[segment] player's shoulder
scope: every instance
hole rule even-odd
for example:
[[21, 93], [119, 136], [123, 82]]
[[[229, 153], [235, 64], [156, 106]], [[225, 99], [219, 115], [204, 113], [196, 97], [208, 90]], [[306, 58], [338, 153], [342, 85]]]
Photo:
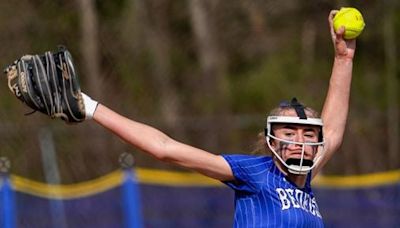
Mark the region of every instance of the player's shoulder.
[[240, 163], [244, 165], [252, 165], [263, 164], [267, 166], [268, 166], [273, 163], [272, 157], [270, 156], [266, 156], [243, 154], [232, 154], [228, 155], [221, 155], [230, 163]]

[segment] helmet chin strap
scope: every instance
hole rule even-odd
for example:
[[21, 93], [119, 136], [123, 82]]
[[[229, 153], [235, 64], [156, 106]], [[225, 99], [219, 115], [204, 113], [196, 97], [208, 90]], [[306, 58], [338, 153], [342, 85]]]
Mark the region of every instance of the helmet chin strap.
[[294, 158], [290, 158], [286, 160], [286, 164], [289, 166], [288, 171], [289, 172], [293, 174], [297, 174], [304, 175], [308, 174], [309, 171], [301, 171], [304, 170], [311, 170], [310, 168], [312, 167], [314, 162], [311, 160], [300, 158], [302, 159]]

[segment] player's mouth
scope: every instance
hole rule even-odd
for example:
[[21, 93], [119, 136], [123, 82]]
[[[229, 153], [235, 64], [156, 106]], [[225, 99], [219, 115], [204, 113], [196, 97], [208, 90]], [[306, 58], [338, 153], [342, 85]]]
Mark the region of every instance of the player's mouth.
[[[301, 159], [302, 155], [302, 152], [300, 151], [288, 151], [287, 154], [288, 159], [292, 158]], [[313, 160], [312, 159], [312, 155], [308, 153], [305, 150], [304, 154], [304, 158], [303, 159]]]

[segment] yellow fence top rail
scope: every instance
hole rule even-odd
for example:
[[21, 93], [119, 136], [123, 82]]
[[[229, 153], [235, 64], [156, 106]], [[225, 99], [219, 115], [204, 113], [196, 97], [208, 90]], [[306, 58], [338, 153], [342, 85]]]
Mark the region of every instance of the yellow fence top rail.
[[[35, 181], [15, 175], [11, 175], [11, 182], [14, 189], [21, 192], [28, 194], [46, 198], [61, 199], [68, 199], [79, 198], [100, 193], [121, 185], [124, 180], [124, 174], [122, 170], [116, 170], [116, 171], [93, 180], [74, 184], [60, 185], [53, 185]], [[220, 182], [196, 173], [188, 172], [166, 171], [152, 169], [136, 168], [135, 171], [138, 182], [144, 184], [169, 186], [174, 187], [223, 187], [224, 185]], [[374, 187], [384, 185], [388, 185], [400, 183], [400, 170], [386, 172], [352, 176], [325, 176], [321, 175], [316, 177], [313, 182], [313, 185], [318, 188], [335, 188], [344, 189]]]

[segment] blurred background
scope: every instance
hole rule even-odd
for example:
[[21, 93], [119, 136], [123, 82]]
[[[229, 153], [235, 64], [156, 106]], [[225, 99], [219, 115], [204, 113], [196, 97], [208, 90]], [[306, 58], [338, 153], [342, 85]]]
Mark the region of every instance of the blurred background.
[[[25, 54], [36, 54], [57, 49], [58, 44], [66, 46], [72, 54], [80, 77], [82, 90], [95, 99], [128, 117], [156, 127], [178, 140], [218, 154], [227, 153], [253, 153], [258, 133], [263, 131], [267, 113], [281, 101], [290, 99], [295, 96], [306, 105], [321, 110], [329, 80], [333, 58], [333, 50], [327, 20], [330, 10], [346, 6], [357, 7], [363, 14], [366, 26], [357, 43], [349, 118], [343, 146], [323, 170], [323, 175], [347, 176], [395, 171], [400, 168], [399, 77], [399, 48], [400, 26], [399, 1], [392, 0], [372, 1], [321, 0], [309, 1], [282, 0], [278, 1], [262, 0], [173, 0], [75, 0], [71, 1], [53, 0], [29, 0], [9, 1], [1, 0], [0, 32], [0, 66], [4, 67]], [[131, 147], [91, 121], [69, 126], [60, 120], [52, 120], [38, 112], [25, 117], [31, 110], [17, 100], [8, 89], [5, 74], [0, 83], [0, 156], [8, 159], [11, 164], [10, 173], [39, 182], [51, 184], [74, 184], [98, 178], [120, 168], [119, 158], [122, 153], [132, 153], [135, 158], [135, 165], [146, 168], [179, 171], [185, 170], [159, 162]], [[398, 183], [395, 195], [400, 198]]]

